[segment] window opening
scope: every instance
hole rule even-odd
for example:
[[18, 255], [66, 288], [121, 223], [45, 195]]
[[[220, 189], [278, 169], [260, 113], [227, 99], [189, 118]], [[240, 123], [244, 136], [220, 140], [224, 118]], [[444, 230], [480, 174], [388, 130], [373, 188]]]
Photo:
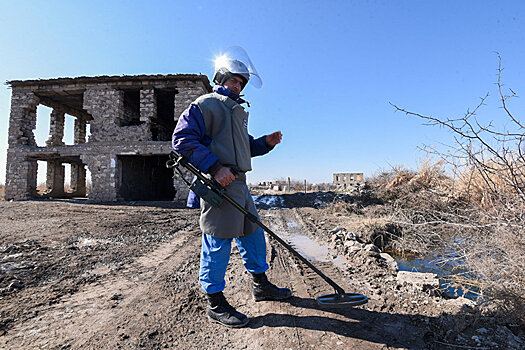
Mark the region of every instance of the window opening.
[[120, 121], [120, 126], [128, 126], [139, 125], [144, 123], [140, 121], [140, 89], [134, 90], [124, 90], [124, 112], [122, 117]]
[[62, 163], [65, 169], [64, 180], [64, 192], [67, 193], [71, 191], [71, 164], [67, 163]]
[[33, 131], [35, 139], [37, 146], [42, 147], [46, 147], [46, 142], [50, 137], [50, 116], [52, 109], [43, 105], [38, 105], [36, 109], [36, 126]]
[[38, 195], [42, 195], [47, 189], [47, 162], [45, 161], [37, 161], [37, 186], [36, 191]]
[[174, 119], [174, 109], [175, 107], [174, 102], [176, 91], [174, 90], [156, 90], [157, 106], [157, 120], [152, 125], [152, 135], [154, 141], [170, 141], [172, 136], [173, 131], [175, 127], [176, 123]]
[[64, 136], [62, 140], [63, 141], [65, 145], [74, 145], [75, 121], [76, 119], [77, 118], [68, 114], [65, 114], [64, 131]]
[[88, 196], [92, 191], [92, 176], [88, 166], [86, 164], [86, 196]]
[[90, 135], [91, 137], [90, 124], [90, 123], [87, 123], [86, 126], [86, 142], [90, 141], [89, 140]]

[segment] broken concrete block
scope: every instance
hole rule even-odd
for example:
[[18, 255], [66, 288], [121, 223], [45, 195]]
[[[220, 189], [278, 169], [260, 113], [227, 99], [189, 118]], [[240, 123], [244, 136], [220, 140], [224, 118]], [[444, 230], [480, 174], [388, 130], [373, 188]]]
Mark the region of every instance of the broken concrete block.
[[399, 271], [397, 275], [397, 285], [408, 285], [416, 290], [425, 291], [431, 291], [435, 290], [440, 289], [440, 285], [439, 280], [436, 274], [432, 273], [411, 272], [407, 271]]

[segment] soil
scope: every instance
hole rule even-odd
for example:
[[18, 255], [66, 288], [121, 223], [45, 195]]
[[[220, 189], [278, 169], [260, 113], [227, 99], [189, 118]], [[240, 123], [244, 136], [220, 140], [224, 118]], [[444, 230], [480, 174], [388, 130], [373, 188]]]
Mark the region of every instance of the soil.
[[[269, 279], [277, 285], [290, 288], [295, 296], [284, 302], [254, 302], [251, 295], [251, 277], [244, 269], [237, 249], [233, 248], [226, 278], [227, 286], [224, 292], [230, 303], [252, 319], [246, 328], [231, 329], [209, 322], [206, 316], [206, 302], [198, 281], [199, 258], [201, 234], [198, 225], [199, 210], [187, 209], [177, 202], [133, 202], [95, 204], [82, 200], [37, 200], [14, 202], [0, 201], [0, 349], [223, 349], [448, 349], [467, 348], [490, 349], [522, 348], [520, 327], [481, 315], [474, 304], [464, 299], [444, 299], [434, 292], [397, 284], [395, 271], [376, 252], [364, 251], [348, 255], [332, 244], [330, 250], [331, 259], [312, 262], [347, 292], [362, 293], [370, 299], [367, 304], [352, 308], [323, 308], [314, 301], [317, 296], [334, 292], [329, 285], [274, 240], [268, 237]], [[260, 217], [275, 233], [288, 237], [300, 233], [323, 246], [330, 246], [335, 228], [345, 227], [347, 218], [333, 214], [323, 206], [333, 200], [333, 194], [286, 195], [282, 203], [288, 208], [260, 208]]]

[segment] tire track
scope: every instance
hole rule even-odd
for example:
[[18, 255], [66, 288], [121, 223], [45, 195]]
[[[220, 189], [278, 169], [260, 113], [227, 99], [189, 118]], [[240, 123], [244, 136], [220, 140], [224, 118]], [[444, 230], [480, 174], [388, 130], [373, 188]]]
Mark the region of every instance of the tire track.
[[[84, 348], [100, 348], [100, 344], [105, 335], [109, 334], [116, 324], [126, 324], [126, 320], [129, 310], [137, 309], [137, 305], [143, 305], [151, 283], [156, 274], [172, 270], [185, 261], [185, 257], [197, 246], [199, 238], [187, 231], [181, 231], [174, 239], [161, 245], [155, 250], [140, 257], [126, 267], [117, 276], [110, 276], [105, 280], [84, 286], [80, 291], [70, 296], [62, 298], [59, 303], [37, 310], [39, 317], [31, 319], [24, 323], [16, 325], [9, 333], [0, 339], [0, 345], [5, 348], [20, 349], [42, 349], [63, 347]], [[188, 242], [188, 236], [193, 236]]]
[[[291, 285], [295, 299], [288, 303], [268, 302], [268, 306], [259, 308], [259, 314], [268, 313], [263, 318], [262, 324], [270, 329], [264, 333], [267, 340], [263, 345], [268, 348], [317, 349], [357, 348], [362, 349], [376, 349], [382, 346], [365, 340], [355, 339], [350, 335], [358, 330], [362, 333], [358, 321], [350, 319], [346, 316], [352, 313], [351, 309], [345, 313], [339, 314], [329, 310], [324, 310], [315, 305], [315, 299], [318, 295], [333, 293], [333, 289], [323, 279], [277, 242], [273, 242], [276, 253], [276, 263], [272, 267], [272, 279]], [[271, 222], [271, 229], [278, 235], [285, 239], [295, 235], [311, 236], [306, 233], [306, 225], [296, 210], [272, 210], [267, 220]], [[348, 289], [348, 282], [341, 270], [331, 262], [312, 261], [314, 265], [344, 289]], [[273, 327], [272, 323], [282, 324], [282, 327]], [[329, 329], [338, 330], [336, 334], [329, 333]], [[364, 339], [373, 337], [363, 336]]]

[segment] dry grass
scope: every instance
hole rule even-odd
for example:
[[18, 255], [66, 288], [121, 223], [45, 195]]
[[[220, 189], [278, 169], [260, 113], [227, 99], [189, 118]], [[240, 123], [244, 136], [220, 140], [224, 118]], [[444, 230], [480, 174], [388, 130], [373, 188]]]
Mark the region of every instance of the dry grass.
[[518, 158], [512, 157], [509, 161], [513, 165], [509, 167], [493, 161], [486, 161], [481, 167], [477, 166], [468, 167], [458, 175], [458, 192], [462, 195], [467, 197], [469, 201], [474, 202], [484, 208], [484, 210], [489, 210], [504, 197], [507, 198], [522, 197], [520, 190], [525, 189], [525, 177], [521, 174], [525, 174], [525, 163]]
[[0, 200], [5, 200], [5, 185], [0, 184]]
[[[410, 251], [422, 254], [439, 246], [457, 252], [455, 259], [460, 260], [474, 280], [466, 281], [480, 287], [482, 299], [487, 307], [496, 313], [511, 320], [525, 322], [525, 202], [513, 186], [505, 182], [506, 174], [493, 175], [493, 180], [488, 183], [482, 179], [488, 174], [476, 175], [480, 168], [468, 168], [456, 178], [446, 177], [442, 162], [434, 163], [426, 161], [416, 172], [398, 167], [370, 179], [369, 184], [385, 203], [380, 216], [375, 219], [365, 218], [360, 221], [358, 232], [367, 232], [369, 237], [374, 237], [373, 232], [387, 232], [390, 239], [385, 247], [399, 251]], [[491, 164], [491, 170], [496, 168]]]
[[[509, 102], [518, 95], [515, 91], [503, 87], [501, 57], [498, 53], [499, 61], [496, 88], [502, 115], [494, 116], [495, 122], [483, 122], [477, 117], [491, 94], [487, 93], [474, 108], [469, 108], [464, 115], [456, 117], [439, 117], [412, 112], [393, 105], [396, 110], [410, 116], [420, 118], [426, 125], [443, 127], [450, 132], [454, 140], [452, 144], [435, 147], [423, 147], [427, 152], [441, 161], [449, 169], [450, 178], [440, 176], [439, 171], [403, 173], [396, 169], [391, 176], [396, 181], [381, 184], [378, 180], [377, 190], [388, 198], [393, 218], [403, 223], [403, 234], [412, 237], [430, 235], [435, 238], [459, 237], [458, 244], [452, 246], [473, 276], [477, 276], [476, 283], [480, 286], [484, 300], [509, 321], [518, 320], [525, 324], [525, 150], [525, 123], [510, 111]], [[431, 169], [435, 166], [428, 163], [427, 168]], [[408, 186], [414, 181], [417, 186]], [[416, 179], [419, 175], [422, 181]]]

